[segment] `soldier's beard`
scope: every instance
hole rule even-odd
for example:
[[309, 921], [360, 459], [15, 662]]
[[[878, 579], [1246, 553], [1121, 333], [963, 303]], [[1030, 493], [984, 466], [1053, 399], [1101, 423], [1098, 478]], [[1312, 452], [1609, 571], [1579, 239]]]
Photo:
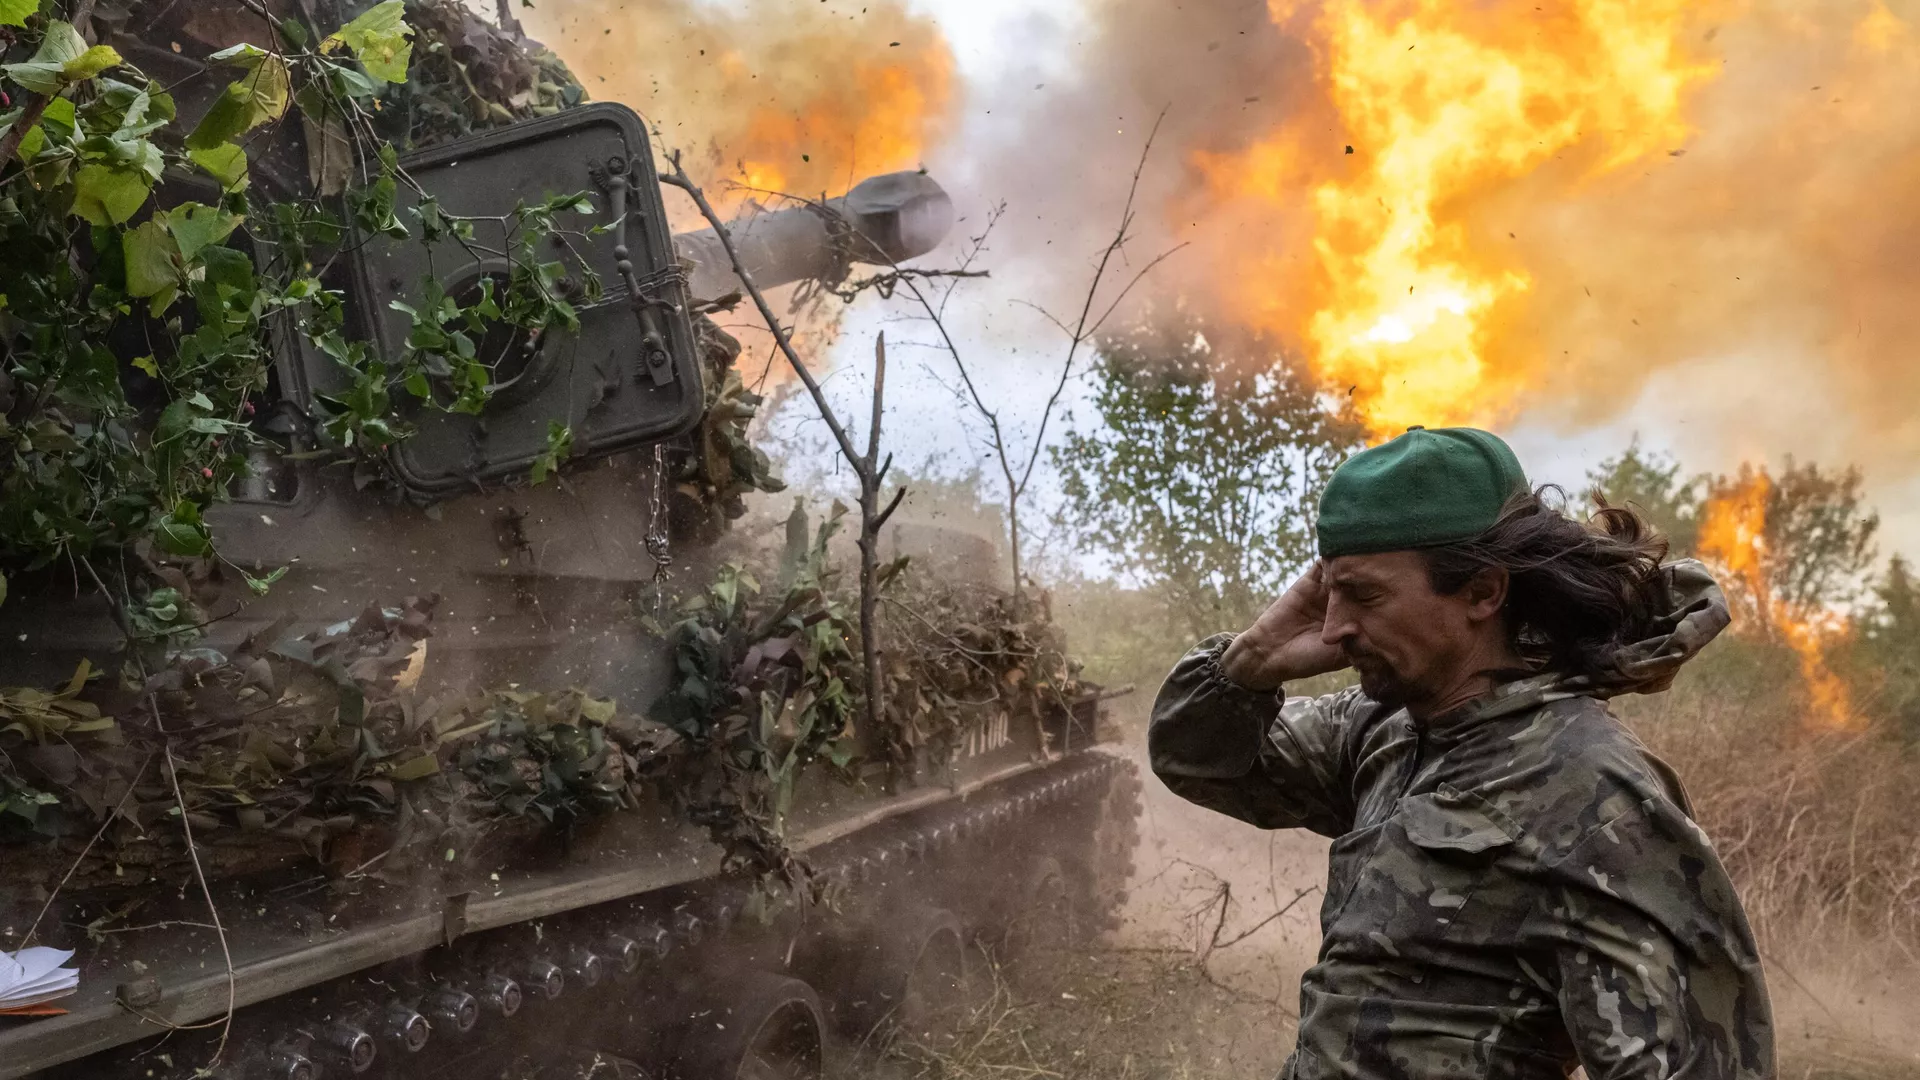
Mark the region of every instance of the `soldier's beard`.
[[1370, 699], [1391, 708], [1404, 707], [1413, 696], [1413, 689], [1385, 659], [1373, 651], [1344, 645], [1343, 651], [1350, 664], [1359, 675], [1361, 688]]

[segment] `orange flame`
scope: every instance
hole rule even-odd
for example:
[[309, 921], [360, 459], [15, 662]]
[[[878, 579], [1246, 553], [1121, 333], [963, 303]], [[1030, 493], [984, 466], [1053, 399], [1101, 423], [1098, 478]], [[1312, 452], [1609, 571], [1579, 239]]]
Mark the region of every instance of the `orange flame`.
[[[726, 75], [721, 97], [767, 98], [709, 134], [710, 162], [717, 175], [737, 185], [745, 197], [769, 191], [810, 197], [836, 195], [865, 176], [916, 167], [929, 141], [937, 135], [951, 92], [953, 60], [941, 38], [921, 33], [911, 49], [896, 45], [877, 53], [862, 49], [839, 64], [783, 89], [755, 93], [754, 83], [768, 58], [729, 53], [721, 66]], [[779, 45], [779, 56], [815, 50], [820, 43], [805, 37]], [[776, 57], [773, 70], [783, 66]]]
[[[1395, 433], [1407, 426], [1496, 421], [1509, 410], [1516, 390], [1538, 377], [1537, 358], [1500, 354], [1500, 332], [1533, 282], [1523, 265], [1502, 256], [1481, 215], [1514, 183], [1549, 170], [1569, 185], [1607, 174], [1681, 143], [1689, 131], [1681, 113], [1688, 90], [1712, 74], [1676, 45], [1685, 21], [1704, 5], [1683, 0], [1572, 0], [1546, 12], [1523, 0], [1464, 5], [1447, 0], [1269, 0], [1276, 23], [1298, 23], [1317, 54], [1328, 114], [1307, 116], [1250, 146], [1225, 154], [1199, 152], [1193, 157], [1214, 198], [1265, 204], [1269, 213], [1305, 215], [1312, 238], [1312, 260], [1257, 259], [1228, 299], [1241, 319], [1302, 341], [1327, 384], [1348, 393], [1375, 434]], [[1288, 203], [1301, 190], [1309, 194], [1303, 206]]]
[[1846, 686], [1825, 662], [1826, 643], [1845, 625], [1833, 616], [1794, 611], [1774, 590], [1765, 533], [1772, 480], [1763, 469], [1742, 469], [1738, 484], [1708, 500], [1701, 522], [1700, 551], [1703, 557], [1718, 565], [1750, 606], [1760, 633], [1776, 637], [1794, 651], [1819, 724], [1830, 729], [1854, 730], [1862, 723]]
[[[808, 197], [837, 194], [868, 175], [915, 167], [947, 130], [954, 93], [954, 59], [936, 25], [893, 0], [872, 0], [851, 11], [824, 4], [790, 5], [751, 1], [737, 9], [685, 0], [555, 0], [523, 14], [530, 33], [547, 41], [573, 68], [593, 96], [629, 103], [659, 128], [661, 150], [685, 150], [687, 169], [723, 211], [773, 191]], [[695, 227], [690, 218], [675, 227]]]

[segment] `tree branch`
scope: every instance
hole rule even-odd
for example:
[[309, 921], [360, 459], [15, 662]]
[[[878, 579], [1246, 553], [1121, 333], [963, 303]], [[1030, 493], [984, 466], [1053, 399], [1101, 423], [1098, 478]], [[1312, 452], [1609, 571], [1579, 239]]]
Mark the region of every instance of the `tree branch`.
[[886, 508], [879, 512], [874, 521], [874, 526], [876, 530], [883, 527], [901, 503], [908, 492], [905, 486], [898, 489]]
[[700, 187], [692, 182], [683, 168], [680, 151], [676, 150], [666, 155], [674, 173], [661, 179], [687, 193], [713, 229], [728, 256], [732, 269], [755, 304], [780, 350], [803, 383], [843, 454], [858, 474], [864, 477], [866, 468], [863, 459], [826, 399], [818, 381], [793, 348], [790, 336], [781, 324], [741, 259], [730, 230], [721, 220]]
[[1043, 447], [1045, 434], [1052, 412], [1070, 379], [1077, 352], [1145, 274], [1179, 248], [1172, 249], [1155, 258], [1135, 276], [1098, 321], [1090, 326], [1089, 320], [1102, 280], [1112, 259], [1125, 245], [1134, 216], [1134, 206], [1144, 168], [1167, 110], [1164, 106], [1150, 131], [1131, 179], [1119, 226], [1113, 239], [1103, 252], [1089, 286], [1059, 379], [1043, 410], [1038, 430], [1020, 480], [1019, 491], [1023, 496]]
[[31, 944], [38, 926], [55, 900], [110, 825], [122, 815], [135, 789], [144, 778], [152, 759], [150, 750], [133, 777], [129, 779], [127, 787], [113, 811], [109, 813], [75, 859], [62, 879], [52, 890], [22, 939], [20, 948], [24, 949]]
[[861, 525], [859, 540], [859, 626], [865, 682], [864, 738], [885, 748], [895, 779], [906, 764], [895, 757], [896, 740], [882, 734], [884, 686], [880, 662], [878, 591], [879, 531], [907, 492], [903, 487], [883, 511], [879, 505], [880, 487], [891, 460], [884, 464], [879, 460], [883, 426], [886, 355], [884, 332], [876, 338], [872, 406], [866, 453], [860, 453], [824, 395], [820, 383], [799, 356], [760, 289], [743, 264], [731, 234], [702, 191], [685, 172], [678, 150], [666, 155], [674, 173], [661, 179], [688, 193], [719, 239], [733, 270], [760, 313], [776, 343], [807, 390], [859, 482]]
[[523, 27], [513, 13], [511, 6], [511, 0], [497, 0], [497, 15], [500, 28], [516, 36], [524, 36]]
[[149, 693], [147, 702], [156, 730], [163, 738], [162, 748], [167, 768], [167, 773], [180, 815], [186, 845], [196, 877], [222, 950], [227, 978], [228, 1001], [221, 1033], [212, 1058], [207, 1064], [208, 1069], [218, 1063], [227, 1044], [236, 1005], [237, 986], [236, 975], [228, 939], [199, 858], [193, 835], [189, 812], [179, 783], [176, 764], [155, 697]]
[[879, 477], [878, 458], [881, 435], [886, 364], [886, 345], [884, 331], [876, 337], [874, 379], [871, 421], [866, 459], [867, 475], [876, 481]]
[[961, 269], [927, 269], [897, 267], [891, 271], [857, 279], [849, 284], [831, 289], [834, 294], [849, 303], [856, 299], [862, 292], [871, 290], [886, 298], [890, 298], [899, 285], [911, 279], [921, 280], [983, 278], [990, 277], [990, 271], [973, 271]]

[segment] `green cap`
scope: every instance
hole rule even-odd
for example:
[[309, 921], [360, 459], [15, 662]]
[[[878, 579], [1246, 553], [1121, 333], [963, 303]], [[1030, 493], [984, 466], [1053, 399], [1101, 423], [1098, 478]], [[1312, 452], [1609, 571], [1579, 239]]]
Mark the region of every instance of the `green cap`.
[[1319, 553], [1324, 558], [1438, 546], [1471, 539], [1493, 526], [1508, 498], [1527, 487], [1525, 475], [1510, 447], [1493, 433], [1471, 428], [1426, 429], [1415, 427], [1396, 439], [1353, 455], [1336, 469], [1321, 498], [1317, 526]]

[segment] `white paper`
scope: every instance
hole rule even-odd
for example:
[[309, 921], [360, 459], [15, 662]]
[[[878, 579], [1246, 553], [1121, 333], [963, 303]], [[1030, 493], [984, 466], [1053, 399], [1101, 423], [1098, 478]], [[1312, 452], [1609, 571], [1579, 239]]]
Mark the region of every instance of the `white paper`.
[[73, 951], [42, 947], [33, 947], [14, 953], [0, 951], [0, 1009], [16, 1009], [38, 1005], [76, 993], [78, 984], [78, 970], [62, 966], [74, 956]]

